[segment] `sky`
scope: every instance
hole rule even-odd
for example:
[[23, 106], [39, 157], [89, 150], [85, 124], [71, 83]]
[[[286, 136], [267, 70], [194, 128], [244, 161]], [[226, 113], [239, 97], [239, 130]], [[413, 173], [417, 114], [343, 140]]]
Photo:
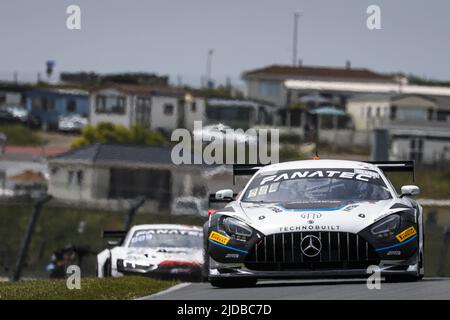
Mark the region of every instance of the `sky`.
[[[380, 72], [403, 72], [440, 80], [450, 80], [450, 1], [446, 0], [310, 0], [94, 0], [0, 0], [0, 80], [12, 79], [16, 71], [20, 80], [35, 80], [37, 72], [45, 73], [45, 60], [56, 60], [55, 72], [68, 71], [93, 71], [101, 73], [126, 72], [153, 72], [170, 76], [171, 82], [176, 83], [179, 77], [184, 84], [199, 85], [201, 77], [206, 71], [207, 51], [213, 48], [212, 67], [212, 78], [222, 84], [228, 76], [236, 84], [243, 71], [273, 64], [292, 64], [293, 14], [301, 11], [298, 36], [298, 57], [307, 65], [344, 67], [346, 60], [350, 60], [352, 67], [361, 67]], [[81, 7], [81, 30], [68, 30], [66, 26], [66, 9], [71, 3]], [[377, 4], [381, 10], [381, 30], [369, 30], [366, 25], [368, 5]]]

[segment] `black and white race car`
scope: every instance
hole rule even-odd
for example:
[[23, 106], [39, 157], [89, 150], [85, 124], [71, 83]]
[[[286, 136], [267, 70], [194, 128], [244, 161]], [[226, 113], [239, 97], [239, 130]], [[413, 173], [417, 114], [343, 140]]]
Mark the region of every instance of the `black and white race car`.
[[253, 285], [259, 279], [291, 278], [368, 277], [367, 268], [374, 265], [380, 268], [381, 274], [387, 281], [420, 280], [424, 274], [424, 240], [422, 207], [415, 201], [406, 197], [419, 194], [419, 187], [412, 185], [402, 186], [400, 196], [382, 171], [414, 171], [413, 161], [374, 163], [334, 160], [307, 160], [281, 163], [265, 166], [235, 166], [235, 174], [254, 175], [243, 190], [234, 200], [232, 190], [219, 190], [214, 197], [219, 200], [230, 199], [230, 203], [210, 216], [204, 228], [206, 260], [205, 265], [211, 285], [220, 287]]
[[200, 227], [180, 225], [162, 224], [155, 224], [151, 225], [138, 225], [133, 227], [128, 231], [104, 231], [104, 238], [118, 238], [118, 241], [110, 242], [111, 248], [105, 249], [97, 255], [97, 277], [120, 276], [134, 274], [162, 278], [173, 278], [193, 280], [200, 280], [202, 275], [203, 253], [203, 231]]

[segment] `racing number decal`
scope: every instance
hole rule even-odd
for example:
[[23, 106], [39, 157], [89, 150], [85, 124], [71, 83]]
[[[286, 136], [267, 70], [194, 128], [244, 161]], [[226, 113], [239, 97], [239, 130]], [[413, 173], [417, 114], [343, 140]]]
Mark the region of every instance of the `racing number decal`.
[[225, 245], [229, 242], [230, 238], [222, 235], [214, 231], [212, 231], [209, 237], [212, 240]]
[[413, 226], [403, 231], [397, 235], [396, 236], [396, 237], [400, 243], [407, 239], [413, 236], [417, 233], [414, 227]]

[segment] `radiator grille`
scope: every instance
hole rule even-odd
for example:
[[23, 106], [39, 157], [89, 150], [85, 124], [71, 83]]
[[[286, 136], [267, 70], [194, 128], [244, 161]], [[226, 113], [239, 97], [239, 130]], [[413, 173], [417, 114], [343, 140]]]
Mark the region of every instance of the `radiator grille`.
[[[251, 269], [274, 269], [278, 270], [287, 269], [306, 269], [341, 268], [364, 268], [372, 264], [378, 264], [379, 260], [378, 256], [371, 245], [361, 237], [356, 234], [343, 232], [325, 232], [302, 232], [282, 233], [270, 235], [263, 238], [252, 248], [246, 258], [246, 266]], [[311, 237], [307, 236], [313, 236], [320, 240], [321, 246], [320, 253], [314, 256], [310, 256], [303, 254], [301, 248], [302, 240], [305, 240], [304, 247]]]

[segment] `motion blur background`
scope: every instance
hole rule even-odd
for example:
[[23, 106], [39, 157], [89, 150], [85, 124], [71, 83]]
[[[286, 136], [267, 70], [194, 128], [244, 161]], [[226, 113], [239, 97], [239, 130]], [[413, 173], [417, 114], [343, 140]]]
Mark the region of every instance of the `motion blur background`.
[[[177, 128], [194, 129], [194, 121], [203, 121], [202, 137], [207, 137], [227, 128], [280, 129], [280, 145], [271, 151], [279, 152], [281, 161], [311, 158], [318, 144], [320, 158], [364, 160], [416, 160], [416, 182], [421, 188], [420, 200], [425, 207], [427, 275], [450, 275], [450, 69], [449, 58], [450, 5], [448, 1], [379, 1], [381, 30], [367, 28], [367, 9], [374, 1], [213, 1], [110, 1], [3, 0], [0, 5], [0, 232], [0, 277], [6, 279], [12, 276], [34, 205], [47, 194], [53, 197], [43, 206], [32, 237], [23, 272], [24, 278], [47, 278], [46, 268], [55, 252], [65, 252], [67, 263], [81, 263], [83, 275], [95, 275], [95, 254], [105, 246], [100, 232], [106, 229], [122, 229], [137, 199], [146, 199], [136, 212], [132, 223], [181, 223], [201, 225], [207, 218], [207, 194], [230, 187], [237, 193], [246, 181], [240, 180], [233, 186], [230, 166], [173, 165], [170, 155], [172, 149], [171, 134]], [[66, 27], [67, 7], [73, 4], [80, 6], [81, 30], [71, 30]], [[391, 175], [397, 188], [412, 181], [409, 175]], [[234, 139], [254, 143], [243, 133]]]

